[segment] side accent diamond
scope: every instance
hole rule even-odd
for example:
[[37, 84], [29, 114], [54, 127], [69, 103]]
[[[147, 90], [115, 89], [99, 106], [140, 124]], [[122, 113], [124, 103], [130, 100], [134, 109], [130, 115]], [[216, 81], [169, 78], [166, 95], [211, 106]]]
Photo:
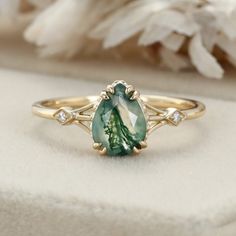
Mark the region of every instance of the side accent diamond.
[[177, 126], [185, 119], [186, 115], [182, 112], [174, 108], [170, 108], [168, 109], [167, 110], [167, 121], [172, 125]]
[[61, 110], [63, 111], [61, 111], [58, 113], [57, 118], [59, 122], [64, 123], [67, 119], [68, 118], [65, 112], [66, 111]]
[[65, 125], [71, 123], [73, 119], [73, 116], [71, 112], [67, 110], [63, 109], [61, 109], [57, 111], [54, 115], [54, 116], [59, 123], [63, 125]]

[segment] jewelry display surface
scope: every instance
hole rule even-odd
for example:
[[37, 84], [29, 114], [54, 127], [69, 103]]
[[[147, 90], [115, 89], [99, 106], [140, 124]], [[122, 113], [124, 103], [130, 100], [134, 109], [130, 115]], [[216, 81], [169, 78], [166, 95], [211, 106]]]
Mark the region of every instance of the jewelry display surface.
[[[84, 235], [89, 236], [110, 236], [113, 231], [117, 233], [113, 236], [128, 235], [145, 235], [153, 236], [158, 234], [172, 236], [216, 236], [235, 236], [236, 224], [236, 189], [235, 185], [236, 175], [235, 140], [236, 134], [235, 117], [236, 105], [234, 101], [196, 97], [200, 100], [205, 102], [208, 110], [204, 118], [191, 122], [184, 122], [178, 127], [164, 127], [153, 134], [149, 141], [149, 149], [135, 157], [119, 159], [100, 158], [90, 148], [92, 141], [84, 137], [83, 131], [74, 127], [61, 127], [55, 122], [50, 123], [36, 118], [31, 114], [31, 103], [44, 97], [52, 97], [78, 95], [84, 96], [90, 93], [94, 94], [104, 88], [104, 84], [93, 83], [74, 79], [53, 77], [0, 70], [1, 85], [1, 109], [0, 138], [1, 142], [0, 157], [0, 228], [1, 236], [25, 235], [46, 236]], [[141, 91], [145, 94], [152, 94], [156, 91]]]

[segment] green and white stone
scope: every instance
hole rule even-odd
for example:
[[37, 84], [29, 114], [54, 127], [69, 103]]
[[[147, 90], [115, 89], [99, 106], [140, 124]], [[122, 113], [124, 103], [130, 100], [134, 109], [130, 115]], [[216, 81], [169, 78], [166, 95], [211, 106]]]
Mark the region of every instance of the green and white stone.
[[126, 86], [122, 83], [117, 83], [114, 88], [114, 94], [109, 94], [109, 99], [101, 101], [95, 113], [92, 123], [92, 134], [94, 142], [102, 144], [103, 147], [106, 147], [108, 155], [113, 156], [122, 156], [127, 155], [132, 153], [134, 147], [140, 149], [141, 147], [139, 143], [145, 140], [147, 128], [146, 120], [142, 109], [139, 102], [136, 100], [131, 100], [129, 95], [125, 94]]

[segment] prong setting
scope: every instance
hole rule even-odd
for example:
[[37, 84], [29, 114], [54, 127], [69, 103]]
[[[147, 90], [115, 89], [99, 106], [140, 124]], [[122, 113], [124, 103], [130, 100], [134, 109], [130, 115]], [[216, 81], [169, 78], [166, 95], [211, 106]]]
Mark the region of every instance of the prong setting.
[[93, 146], [93, 148], [99, 152], [99, 154], [104, 155], [108, 152], [107, 151], [106, 147], [102, 147], [104, 146], [100, 143], [94, 143]]
[[100, 95], [101, 99], [105, 100], [109, 100], [110, 99], [110, 95], [115, 93], [115, 91], [114, 89], [117, 84], [123, 84], [126, 88], [125, 93], [127, 94], [125, 95], [130, 95], [130, 100], [136, 100], [140, 98], [140, 92], [133, 87], [135, 86], [129, 85], [124, 81], [122, 80], [117, 80], [110, 85], [108, 85], [104, 91], [102, 91]]
[[141, 149], [139, 149], [136, 147], [134, 147], [133, 150], [133, 154], [137, 155], [138, 154], [141, 152]]
[[141, 149], [147, 148], [147, 142], [146, 141], [142, 141], [139, 143], [141, 147]]
[[110, 85], [108, 85], [106, 89], [106, 93], [114, 94], [115, 90], [114, 92], [114, 86]]
[[136, 100], [140, 98], [140, 94], [139, 91], [135, 90], [130, 98], [132, 100]]
[[102, 144], [100, 143], [94, 143], [93, 146], [94, 149], [97, 150], [101, 150]]
[[102, 91], [100, 95], [100, 97], [104, 100], [109, 100], [110, 98], [106, 91]]
[[126, 91], [125, 92], [127, 95], [132, 94], [133, 94], [133, 93], [135, 90], [133, 86], [132, 85], [129, 85], [126, 87]]
[[140, 94], [139, 91], [135, 90], [134, 86], [130, 85], [128, 85], [127, 84], [125, 93], [128, 95], [130, 95], [130, 100], [136, 100], [140, 98]]
[[100, 155], [106, 155], [107, 151], [106, 147], [104, 147], [100, 150], [99, 151]]

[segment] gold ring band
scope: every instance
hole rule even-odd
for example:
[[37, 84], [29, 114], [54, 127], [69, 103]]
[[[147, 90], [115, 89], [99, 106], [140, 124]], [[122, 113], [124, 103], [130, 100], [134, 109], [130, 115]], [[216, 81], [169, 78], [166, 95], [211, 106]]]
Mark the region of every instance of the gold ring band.
[[[60, 124], [65, 125], [76, 124], [83, 128], [93, 136], [94, 140], [94, 148], [99, 150], [103, 154], [108, 152], [112, 156], [130, 154], [130, 150], [126, 152], [123, 149], [128, 143], [131, 149], [136, 153], [146, 146], [146, 136], [156, 129], [166, 124], [176, 126], [183, 121], [197, 118], [201, 116], [205, 113], [205, 105], [198, 101], [188, 99], [153, 95], [139, 95], [139, 92], [123, 81], [115, 81], [112, 85], [108, 85], [106, 89], [102, 92], [100, 96], [73, 97], [65, 98], [56, 98], [40, 101], [33, 104], [32, 108], [34, 114], [44, 118], [57, 120]], [[142, 132], [146, 131], [145, 139], [143, 135], [137, 135], [141, 126], [145, 126], [143, 117], [145, 118], [146, 128], [142, 128]], [[109, 144], [113, 143], [117, 150], [121, 149], [124, 151], [112, 151]], [[102, 133], [100, 139], [98, 135], [94, 135], [93, 131]], [[117, 127], [125, 129], [120, 133], [117, 131]], [[102, 124], [100, 118], [104, 116], [106, 120]], [[107, 126], [105, 132], [101, 126]], [[137, 121], [136, 127], [132, 122]], [[114, 132], [119, 134], [115, 137]], [[100, 126], [95, 122], [100, 123]], [[129, 143], [128, 139], [132, 140]]]

